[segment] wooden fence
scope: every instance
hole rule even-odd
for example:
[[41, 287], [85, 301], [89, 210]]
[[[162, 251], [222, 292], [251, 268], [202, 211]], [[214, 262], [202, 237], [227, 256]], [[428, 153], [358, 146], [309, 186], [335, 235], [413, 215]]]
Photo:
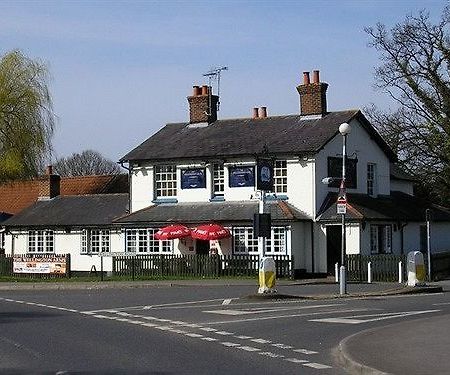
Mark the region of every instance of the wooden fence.
[[347, 277], [348, 281], [352, 281], [363, 282], [368, 280], [368, 263], [371, 262], [372, 276], [372, 281], [382, 281], [391, 282], [399, 280], [398, 270], [399, 262], [402, 261], [403, 276], [403, 280], [406, 280], [407, 271], [406, 270], [406, 255], [393, 255], [389, 254], [369, 255], [352, 254], [346, 256]]
[[[162, 255], [154, 254], [156, 255], [145, 255], [119, 256], [113, 257], [113, 276], [129, 276], [133, 279], [136, 277], [156, 277], [166, 276], [195, 277], [247, 276], [257, 276], [259, 267], [259, 255], [176, 255], [172, 254]], [[277, 277], [292, 277], [293, 259], [286, 255], [273, 255], [275, 261]]]

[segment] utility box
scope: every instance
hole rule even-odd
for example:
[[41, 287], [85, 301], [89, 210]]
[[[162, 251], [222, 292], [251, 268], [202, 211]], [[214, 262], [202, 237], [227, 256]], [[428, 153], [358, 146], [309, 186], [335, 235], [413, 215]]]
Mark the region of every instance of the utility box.
[[425, 285], [425, 268], [423, 254], [418, 251], [408, 252], [407, 259], [408, 285], [409, 286], [421, 286]]
[[275, 286], [276, 277], [276, 273], [275, 262], [273, 258], [269, 257], [263, 257], [260, 262], [259, 269], [259, 287], [258, 294], [272, 293], [276, 293]]

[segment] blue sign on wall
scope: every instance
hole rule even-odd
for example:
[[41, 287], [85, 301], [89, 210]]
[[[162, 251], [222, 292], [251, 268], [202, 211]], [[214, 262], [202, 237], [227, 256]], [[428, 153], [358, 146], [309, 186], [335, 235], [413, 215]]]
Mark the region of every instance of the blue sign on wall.
[[206, 188], [205, 169], [181, 169], [181, 189], [185, 189]]
[[229, 167], [229, 187], [253, 187], [255, 183], [254, 172], [254, 167]]

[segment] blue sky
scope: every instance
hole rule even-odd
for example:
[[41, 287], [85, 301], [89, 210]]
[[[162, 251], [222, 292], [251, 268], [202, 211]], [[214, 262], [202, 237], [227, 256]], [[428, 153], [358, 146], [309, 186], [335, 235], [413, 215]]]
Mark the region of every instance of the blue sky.
[[42, 60], [48, 64], [52, 77], [50, 84], [58, 125], [53, 142], [56, 158], [87, 149], [94, 149], [115, 161], [169, 122], [188, 121], [189, 115], [186, 97], [191, 94], [193, 85], [207, 83], [202, 74], [215, 66], [228, 66], [229, 70], [222, 74], [220, 118], [249, 117], [254, 106], [267, 106], [269, 116], [299, 113], [299, 98], [295, 87], [300, 83], [303, 71], [320, 70], [321, 81], [328, 82], [328, 110], [362, 108], [374, 103], [384, 108], [393, 105], [384, 94], [374, 89], [373, 71], [378, 62], [377, 51], [367, 47], [368, 38], [363, 29], [381, 22], [390, 27], [403, 20], [407, 14], [426, 8], [434, 19], [438, 19], [447, 1], [386, 1], [320, 1], [81, 1], [4, 1], [0, 2], [0, 55], [17, 48], [32, 58]]

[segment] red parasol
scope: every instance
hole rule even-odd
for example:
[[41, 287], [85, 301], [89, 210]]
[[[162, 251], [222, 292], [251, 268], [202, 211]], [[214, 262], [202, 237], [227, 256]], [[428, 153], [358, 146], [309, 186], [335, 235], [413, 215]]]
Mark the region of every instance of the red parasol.
[[161, 228], [158, 232], [154, 234], [154, 238], [160, 240], [168, 240], [186, 237], [190, 235], [191, 233], [190, 229], [183, 225], [179, 224], [173, 224], [168, 226]]
[[218, 224], [214, 224], [210, 223], [210, 224], [201, 225], [191, 231], [192, 238], [203, 240], [216, 240], [229, 237], [231, 236], [230, 231], [222, 226]]

